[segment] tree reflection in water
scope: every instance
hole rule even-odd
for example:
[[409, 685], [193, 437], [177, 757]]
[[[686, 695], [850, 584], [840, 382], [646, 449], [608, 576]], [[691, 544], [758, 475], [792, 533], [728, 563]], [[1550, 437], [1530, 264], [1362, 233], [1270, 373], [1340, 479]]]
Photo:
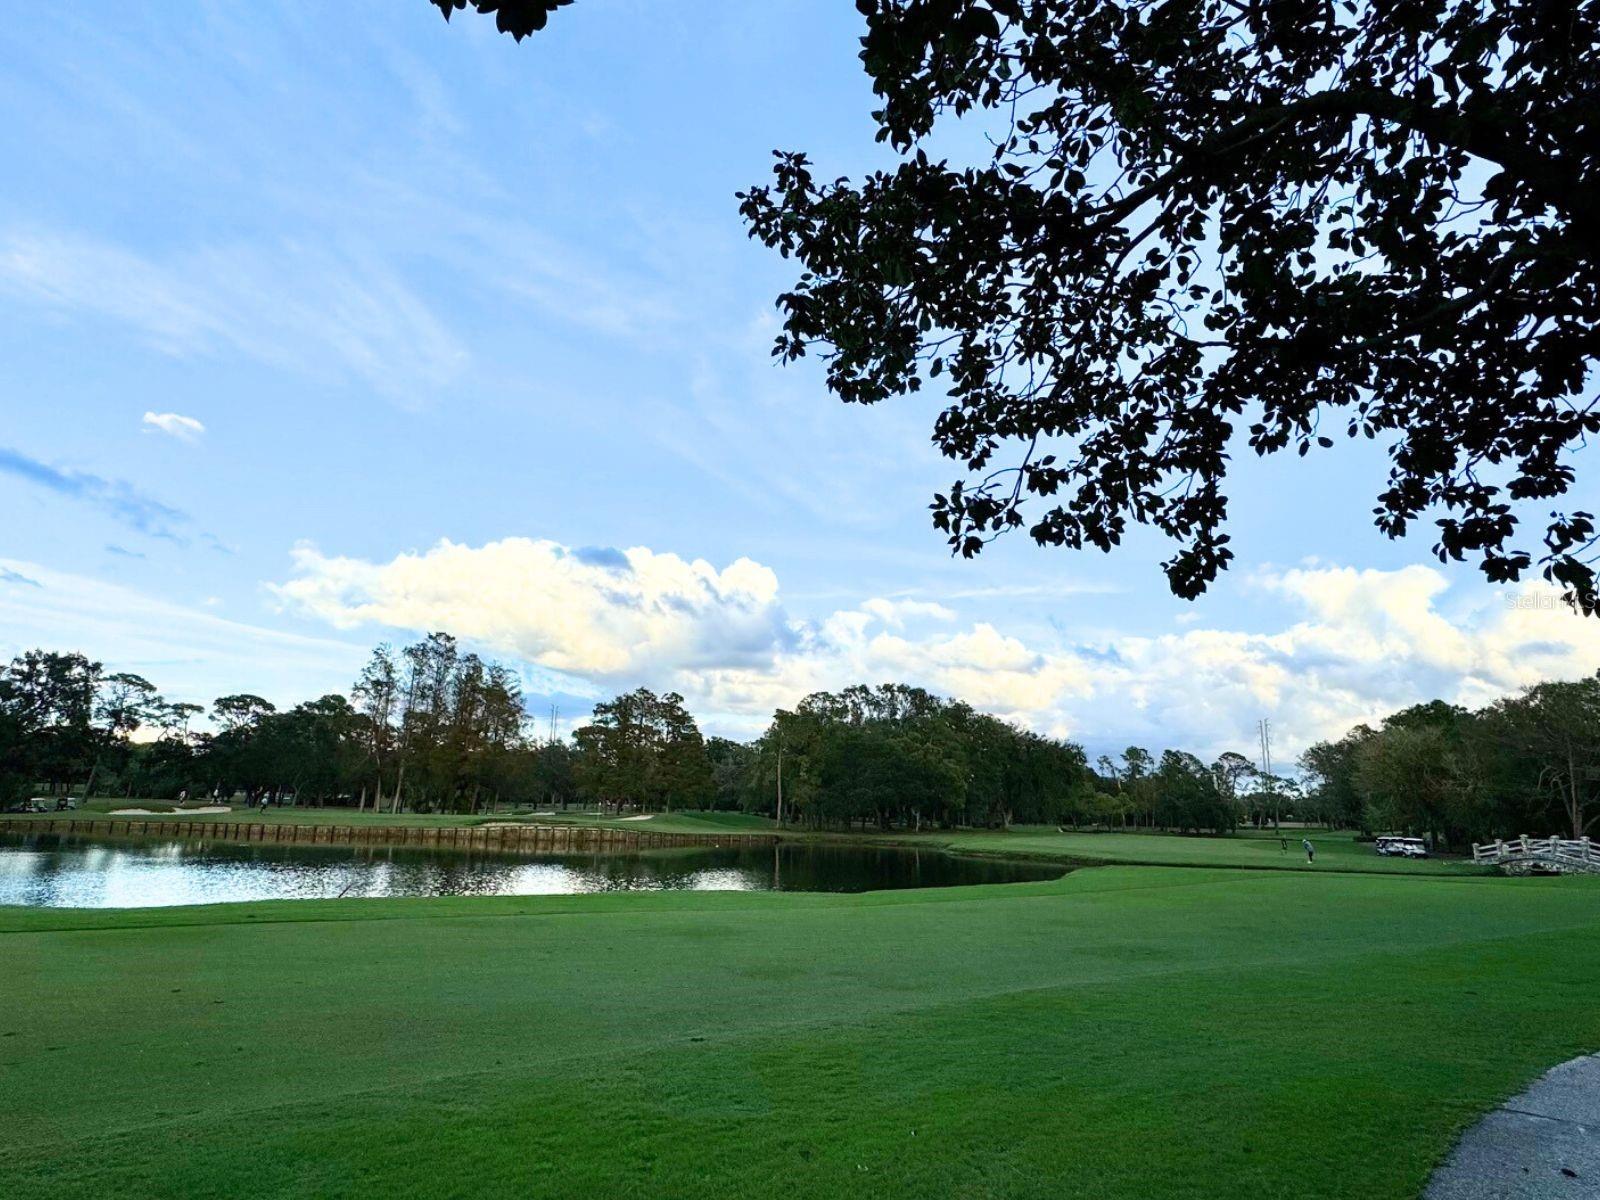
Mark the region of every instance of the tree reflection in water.
[[939, 851], [829, 843], [794, 842], [743, 847], [689, 847], [631, 852], [522, 855], [377, 846], [359, 847], [257, 845], [188, 840], [105, 842], [51, 834], [0, 835], [0, 904], [60, 907], [138, 907], [271, 899], [404, 896], [573, 894], [618, 891], [699, 890], [846, 892], [1040, 880], [1058, 877], [1062, 869], [1036, 864], [956, 857]]

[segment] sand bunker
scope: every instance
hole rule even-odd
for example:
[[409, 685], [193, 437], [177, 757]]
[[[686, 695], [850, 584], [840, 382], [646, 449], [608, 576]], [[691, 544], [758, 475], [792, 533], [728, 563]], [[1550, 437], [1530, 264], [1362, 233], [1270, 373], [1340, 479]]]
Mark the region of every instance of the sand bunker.
[[177, 816], [224, 813], [232, 811], [228, 806], [204, 806], [172, 811], [152, 810], [141, 808], [124, 808], [110, 811], [108, 815], [115, 816], [150, 815]]

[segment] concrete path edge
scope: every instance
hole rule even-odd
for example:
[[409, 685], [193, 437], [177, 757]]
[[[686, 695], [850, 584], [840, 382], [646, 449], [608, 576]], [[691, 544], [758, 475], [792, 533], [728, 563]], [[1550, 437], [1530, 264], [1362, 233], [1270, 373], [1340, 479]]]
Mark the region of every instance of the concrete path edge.
[[1577, 1057], [1550, 1070], [1525, 1091], [1507, 1101], [1466, 1132], [1432, 1178], [1422, 1200], [1600, 1200], [1600, 1053]]

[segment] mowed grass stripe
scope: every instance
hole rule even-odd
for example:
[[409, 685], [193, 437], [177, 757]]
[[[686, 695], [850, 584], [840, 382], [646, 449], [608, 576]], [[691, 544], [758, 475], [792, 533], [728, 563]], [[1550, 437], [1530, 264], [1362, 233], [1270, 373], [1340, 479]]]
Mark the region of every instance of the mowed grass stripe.
[[[1409, 957], [1371, 955], [1391, 983], [1374, 1004], [1367, 974], [1336, 965], [1205, 971], [1164, 980], [1158, 991], [1127, 982], [1052, 988], [847, 1024], [827, 1032], [785, 1031], [522, 1071], [505, 1070], [207, 1119], [160, 1132], [88, 1138], [67, 1155], [20, 1156], [17, 1195], [226, 1195], [248, 1177], [248, 1195], [382, 1195], [961, 1196], [1411, 1196], [1460, 1125], [1531, 1072], [1516, 1056], [1475, 1054], [1514, 1018], [1524, 1053], [1539, 1060], [1563, 1057], [1600, 1027], [1566, 1028], [1570, 999], [1556, 994], [1530, 1004], [1522, 984], [1582, 943], [1571, 934], [1543, 934], [1465, 959], [1459, 948]], [[1477, 985], [1455, 1028], [1436, 1028], [1437, 992], [1458, 985], [1469, 962]], [[1561, 978], [1556, 993], [1594, 987], [1593, 969]], [[1237, 998], [1272, 995], [1272, 1020]]]
[[[1031, 992], [1051, 992], [1132, 982], [1149, 983], [1167, 976], [1238, 971], [1238, 964], [1231, 961], [1180, 964], [1158, 961], [1109, 966], [1097, 974], [1080, 973], [1073, 981], [1022, 984], [990, 990], [972, 989], [955, 998], [896, 1000], [852, 1013], [851, 1020], [870, 1015], [881, 1020], [886, 1014], [913, 1015], [947, 1006], [961, 1006], [1023, 996]], [[430, 1085], [472, 1077], [533, 1069], [545, 1070], [575, 1061], [583, 1062], [677, 1048], [686, 1040], [680, 1032], [659, 1037], [647, 1035], [624, 1044], [540, 1053], [509, 1066], [499, 1059], [494, 1067], [474, 1067], [461, 1071], [445, 1071], [425, 1077]], [[839, 1021], [836, 1015], [762, 1019], [752, 1026], [721, 1029], [690, 1036], [687, 1040], [697, 1043], [733, 1041], [776, 1034], [801, 1035], [811, 1028]], [[1288, 970], [1326, 964], [1330, 959], [1375, 960], [1395, 956], [1395, 952], [1345, 948], [1338, 951], [1279, 955], [1273, 969]], [[149, 1133], [165, 1126], [191, 1121], [197, 1114], [183, 1113], [155, 1120], [141, 1120], [117, 1131]], [[353, 1099], [372, 1092], [347, 1092], [334, 1079], [320, 1087], [320, 1100]], [[1462, 937], [1464, 943], [1485, 947], [1501, 938], [1521, 941], [1530, 935], [1519, 933], [1487, 937]], [[1583, 920], [1561, 930], [1548, 930], [1535, 936], [1555, 936], [1575, 930], [1591, 931], [1596, 922]], [[244, 1111], [262, 1112], [283, 1106], [276, 1100], [249, 1110], [230, 1104], [230, 1116]], [[93, 1141], [99, 1134], [65, 1139], [59, 1144], [63, 1149], [71, 1143]], [[36, 1137], [25, 1144], [36, 1148], [44, 1144]]]
[[[1309, 978], [1336, 980], [1358, 1012], [1378, 1011], [1399, 991], [1425, 996], [1431, 1024], [1458, 1021], [1502, 960], [1533, 953], [1521, 998], [1499, 996], [1495, 1021], [1517, 1020], [1547, 1001], [1579, 1040], [1593, 1015], [1550, 968], [1563, 963], [1592, 987], [1600, 890], [1581, 881], [1434, 881], [1117, 869], [1079, 873], [1056, 884], [855, 897], [771, 897], [731, 907], [703, 895], [629, 915], [629, 897], [586, 897], [595, 909], [558, 922], [462, 916], [474, 906], [502, 910], [503, 901], [422, 901], [408, 920], [196, 925], [0, 937], [0, 1005], [27, 1038], [0, 1038], [0, 1083], [11, 1102], [19, 1178], [40, 1194], [75, 1194], [75, 1162], [94, 1157], [122, 1191], [141, 1191], [145, 1140], [164, 1145], [196, 1128], [266, 1159], [318, 1132], [312, 1163], [281, 1169], [323, 1171], [330, 1194], [373, 1171], [394, 1194], [448, 1195], [451, 1177], [432, 1173], [434, 1192], [393, 1175], [368, 1143], [336, 1137], [343, 1106], [377, 1106], [432, 1145], [445, 1128], [486, 1129], [534, 1147], [549, 1139], [582, 1158], [590, 1121], [604, 1119], [576, 1100], [592, 1091], [618, 1112], [614, 1088], [641, 1069], [663, 1094], [717, 1094], [698, 1063], [733, 1055], [716, 1070], [734, 1078], [759, 1043], [820, 1063], [843, 1045], [873, 1057], [879, 1037], [917, 1029], [923, 1057], [890, 1055], [905, 1087], [926, 1092], [949, 1052], [965, 1061], [995, 1052], [971, 1015], [1075, 1009], [1070, 995], [1125, 994], [1131, 1009], [1115, 1021], [1097, 1001], [1075, 1037], [1123, 1039], [1128, 1069], [1176, 1086], [1195, 1065], [1165, 1052], [1155, 1033], [1189, 1015], [1234, 1007], [1282, 1035]], [[553, 1128], [500, 1125], [495, 1112], [523, 1112], [522, 1092], [542, 1078], [576, 1104]], [[1220, 1078], [1240, 1071], [1238, 1031], [1203, 1020], [1206, 1072]], [[1007, 1111], [1038, 1102], [1039, 1080], [1025, 1072], [1013, 1087], [1001, 1072], [971, 1086], [1001, 1087]], [[155, 1194], [225, 1194], [227, 1162], [215, 1160], [210, 1175]], [[676, 1119], [643, 1101], [630, 1118], [647, 1142]], [[1388, 1033], [1357, 1042], [1363, 1070], [1398, 1051]], [[1505, 1061], [1532, 1071], [1549, 1060], [1547, 1043], [1533, 1038]], [[1455, 975], [1454, 989], [1417, 989], [1417, 981], [1441, 955]], [[778, 1123], [796, 1133], [811, 1127], [807, 1108], [791, 1106], [776, 1092]], [[1025, 1016], [1004, 1036], [1053, 1043], [1058, 1033]], [[877, 1084], [838, 1098], [842, 1112], [874, 1110]], [[708, 1178], [741, 1179], [732, 1159], [707, 1165]], [[513, 1163], [489, 1172], [511, 1188], [525, 1184]], [[590, 1180], [611, 1195], [629, 1176], [600, 1173]], [[610, 1143], [618, 1151], [633, 1144], [625, 1126]], [[1307, 1051], [1331, 1061], [1319, 1033]], [[432, 922], [420, 914], [432, 903], [449, 918]]]
[[[1132, 865], [1228, 867], [1313, 873], [1348, 872], [1412, 875], [1469, 875], [1494, 873], [1467, 858], [1433, 857], [1420, 860], [1377, 855], [1371, 843], [1356, 841], [1354, 832], [1286, 828], [1279, 834], [1248, 829], [1227, 836], [1200, 837], [1151, 832], [1064, 832], [1052, 827], [1019, 826], [1007, 831], [968, 831], [930, 835], [951, 849], [1093, 863], [1119, 863]], [[1310, 839], [1316, 851], [1316, 861], [1308, 863], [1301, 840]]]

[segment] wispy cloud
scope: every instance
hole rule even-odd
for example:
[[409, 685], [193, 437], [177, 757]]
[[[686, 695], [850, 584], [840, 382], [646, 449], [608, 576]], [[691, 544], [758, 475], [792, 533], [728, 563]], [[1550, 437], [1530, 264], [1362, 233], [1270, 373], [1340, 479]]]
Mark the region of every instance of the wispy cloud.
[[465, 364], [468, 352], [381, 257], [285, 242], [277, 245], [201, 245], [159, 259], [138, 254], [111, 243], [63, 232], [13, 230], [0, 237], [0, 290], [59, 310], [108, 318], [133, 328], [158, 349], [174, 356], [212, 355], [227, 352], [310, 375], [353, 377], [397, 400], [414, 400], [421, 391], [450, 382]]
[[1036, 598], [1049, 599], [1073, 595], [1111, 595], [1124, 593], [1125, 588], [1107, 581], [1095, 581], [1063, 580], [1049, 583], [962, 587], [941, 591], [930, 589], [907, 589], [900, 595], [933, 594], [947, 600], [990, 599], [1023, 599]]
[[[285, 706], [318, 694], [347, 689], [368, 649], [364, 646], [327, 637], [307, 636], [226, 618], [197, 606], [174, 603], [135, 589], [28, 561], [0, 558], [0, 660], [34, 646], [79, 650], [118, 669], [135, 671], [150, 678], [170, 698], [203, 701], [245, 687]], [[14, 579], [31, 586], [8, 587]]]
[[131, 550], [116, 544], [107, 544], [104, 549], [107, 553], [117, 557], [123, 557], [135, 559], [145, 559], [146, 555], [141, 552]]
[[146, 432], [158, 432], [182, 441], [196, 443], [205, 432], [205, 426], [198, 419], [172, 412], [162, 413], [146, 411], [142, 420]]
[[187, 514], [147, 495], [126, 481], [109, 479], [87, 472], [53, 466], [11, 449], [0, 447], [0, 473], [6, 473], [59, 495], [96, 507], [124, 525], [148, 536], [170, 540], [181, 544], [185, 541], [174, 529], [189, 522]]

